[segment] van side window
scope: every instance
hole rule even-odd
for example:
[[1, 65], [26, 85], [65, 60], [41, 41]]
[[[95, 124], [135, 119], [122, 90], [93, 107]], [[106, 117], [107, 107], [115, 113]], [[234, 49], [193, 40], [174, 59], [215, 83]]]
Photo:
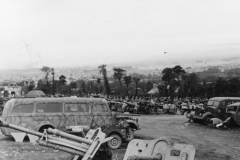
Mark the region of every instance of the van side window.
[[92, 111], [93, 112], [108, 112], [108, 110], [107, 106], [100, 104], [93, 104]]
[[46, 103], [44, 104], [36, 104], [36, 113], [58, 113], [63, 112], [63, 110], [62, 103]]
[[89, 106], [86, 104], [79, 104], [79, 112], [89, 112]]
[[21, 104], [23, 105], [19, 105], [14, 108], [13, 113], [32, 113], [34, 109], [34, 104]]
[[70, 104], [66, 103], [64, 106], [65, 112], [89, 112], [89, 109], [87, 104], [80, 104], [74, 103], [76, 104], [68, 103]]

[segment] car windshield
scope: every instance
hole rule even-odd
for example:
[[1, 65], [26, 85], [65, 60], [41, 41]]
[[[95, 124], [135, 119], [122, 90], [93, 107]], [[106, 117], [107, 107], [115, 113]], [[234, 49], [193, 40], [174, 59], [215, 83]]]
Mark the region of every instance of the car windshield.
[[214, 106], [216, 107], [219, 106], [220, 102], [218, 101], [214, 101], [213, 107]]
[[213, 106], [214, 101], [208, 101], [207, 106]]
[[230, 112], [228, 111], [232, 111], [236, 112], [237, 110], [237, 106], [228, 106], [227, 111]]

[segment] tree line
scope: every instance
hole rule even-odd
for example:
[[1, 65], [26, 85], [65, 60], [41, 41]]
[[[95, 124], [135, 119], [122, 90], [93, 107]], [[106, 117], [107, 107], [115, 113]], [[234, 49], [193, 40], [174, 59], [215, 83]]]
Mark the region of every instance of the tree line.
[[[171, 68], [170, 67], [163, 69], [161, 75], [144, 75], [136, 73], [128, 74], [127, 75], [127, 71], [121, 68], [113, 68], [113, 75], [111, 76], [107, 75], [107, 69], [105, 64], [98, 66], [99, 73], [102, 76], [97, 78], [94, 81], [85, 79], [71, 80], [68, 84], [66, 76], [62, 75], [58, 77], [55, 77], [54, 68], [43, 66], [41, 70], [44, 74], [44, 78], [39, 80], [37, 84], [37, 88], [48, 94], [80, 95], [84, 94], [95, 93], [103, 93], [109, 95], [118, 95], [123, 96], [128, 95], [149, 96], [147, 92], [153, 88], [153, 84], [157, 84], [159, 92], [154, 95], [156, 96], [171, 97], [172, 99], [176, 97], [180, 98], [189, 97], [203, 97], [226, 96], [240, 96], [240, 82], [239, 77], [232, 77], [231, 75], [235, 75], [239, 73], [239, 69], [226, 70], [231, 74], [226, 77], [217, 77], [215, 73], [219, 73], [219, 70], [215, 68], [210, 68], [203, 72], [189, 73], [184, 70], [180, 65], [175, 66]], [[35, 85], [32, 81], [26, 88], [27, 91], [33, 90]], [[236, 70], [237, 72], [233, 72]]]

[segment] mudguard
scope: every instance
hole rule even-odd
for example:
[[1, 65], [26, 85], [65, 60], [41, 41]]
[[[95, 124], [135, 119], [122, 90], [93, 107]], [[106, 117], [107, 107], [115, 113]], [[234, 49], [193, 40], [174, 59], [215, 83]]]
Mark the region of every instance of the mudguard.
[[164, 137], [152, 140], [143, 140], [135, 139], [131, 141], [128, 145], [125, 155], [123, 160], [137, 160], [141, 159], [148, 160], [156, 159], [167, 160], [194, 160], [195, 158], [196, 149], [191, 145], [181, 144], [177, 144], [173, 142], [169, 139]]
[[39, 131], [39, 130], [41, 127], [46, 125], [47, 126], [53, 126], [55, 128], [53, 124], [47, 121], [44, 121], [40, 123], [32, 129], [36, 130], [34, 131]]
[[193, 119], [206, 120], [206, 118], [210, 116], [213, 117], [214, 117], [212, 113], [211, 112], [207, 112], [205, 113], [201, 116], [197, 116], [195, 115], [194, 114]]
[[213, 114], [211, 112], [207, 112], [202, 115], [202, 119], [205, 120], [207, 117], [212, 116], [213, 118]]
[[139, 125], [136, 121], [132, 120], [128, 119], [130, 120], [124, 120], [128, 123], [126, 124], [129, 124], [130, 128], [133, 128], [135, 130], [140, 130]]

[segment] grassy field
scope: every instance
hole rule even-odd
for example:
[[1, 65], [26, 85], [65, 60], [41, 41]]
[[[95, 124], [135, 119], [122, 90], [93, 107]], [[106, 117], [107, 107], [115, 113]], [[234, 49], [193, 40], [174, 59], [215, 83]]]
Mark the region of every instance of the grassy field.
[[[240, 160], [240, 130], [219, 130], [211, 128], [208, 126], [204, 126], [200, 124], [191, 123], [187, 125], [184, 125], [188, 122], [185, 116], [179, 115], [145, 115], [139, 117], [139, 122], [142, 129], [136, 132], [136, 138], [143, 139], [152, 139], [162, 137], [167, 137], [171, 139], [176, 143], [189, 144], [195, 146], [196, 150], [196, 160]], [[115, 151], [115, 154], [118, 154], [118, 157], [122, 158], [124, 153], [124, 149], [119, 151]]]
[[[187, 121], [186, 116], [176, 115], [145, 115], [143, 116], [138, 116], [141, 130], [135, 132], [136, 138], [141, 139], [152, 139], [162, 137], [167, 137], [178, 143], [190, 144], [194, 146], [197, 150], [196, 155], [196, 160], [240, 160], [240, 130], [218, 130], [210, 128], [210, 127], [192, 123], [185, 125]], [[0, 159], [15, 160], [20, 159], [27, 160], [25, 159], [34, 160], [44, 159], [47, 160], [62, 160], [66, 158], [69, 154], [44, 147], [42, 147], [36, 144], [28, 143], [18, 143], [14, 142], [12, 138], [8, 138], [0, 134]], [[115, 159], [117, 157], [118, 160], [122, 160], [126, 150], [128, 144], [124, 144], [120, 149], [113, 151]]]

